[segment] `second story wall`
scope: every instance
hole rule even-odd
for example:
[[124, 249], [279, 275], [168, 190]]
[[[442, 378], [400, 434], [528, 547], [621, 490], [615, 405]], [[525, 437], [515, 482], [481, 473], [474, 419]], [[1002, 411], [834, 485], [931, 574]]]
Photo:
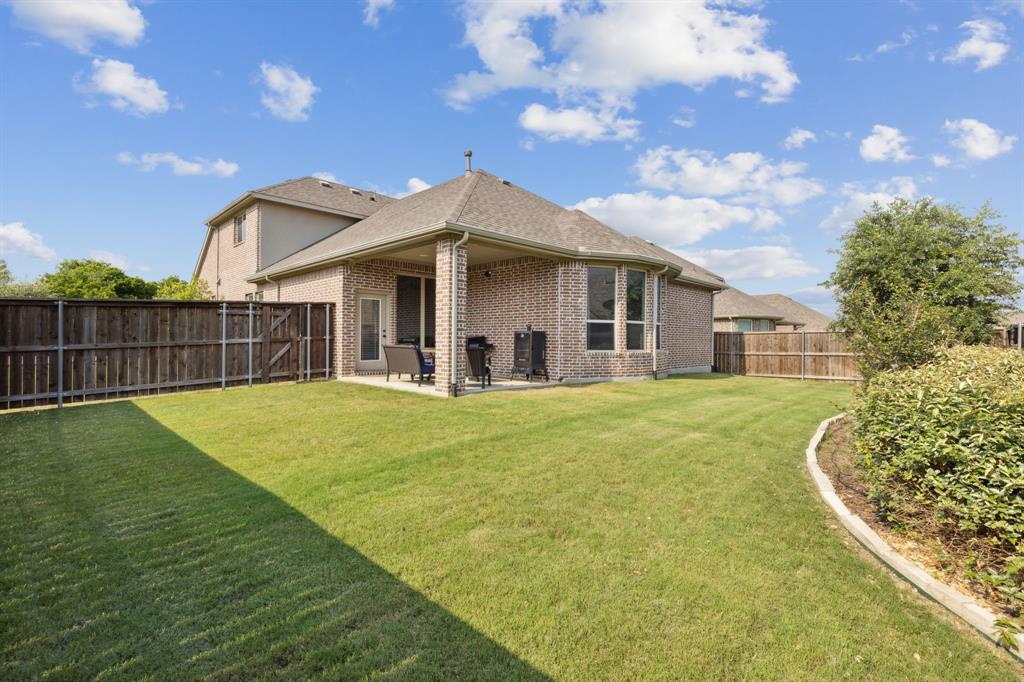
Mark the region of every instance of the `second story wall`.
[[234, 217], [242, 215], [241, 211], [216, 226], [208, 245], [198, 272], [200, 278], [204, 280], [215, 298], [229, 300], [243, 300], [246, 294], [256, 291], [256, 286], [244, 280], [256, 271], [259, 257], [260, 208], [257, 202], [245, 209], [246, 227], [245, 240], [236, 241]]
[[264, 268], [301, 249], [317, 241], [354, 223], [355, 219], [293, 206], [260, 201], [260, 229], [259, 260], [258, 268]]

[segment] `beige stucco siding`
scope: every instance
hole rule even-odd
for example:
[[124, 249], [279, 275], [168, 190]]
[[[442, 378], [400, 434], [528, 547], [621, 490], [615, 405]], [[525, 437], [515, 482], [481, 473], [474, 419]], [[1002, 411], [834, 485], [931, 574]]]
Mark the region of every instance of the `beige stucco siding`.
[[268, 202], [260, 202], [260, 257], [259, 268], [264, 268], [305, 247], [356, 222], [356, 219], [320, 212], [298, 207]]

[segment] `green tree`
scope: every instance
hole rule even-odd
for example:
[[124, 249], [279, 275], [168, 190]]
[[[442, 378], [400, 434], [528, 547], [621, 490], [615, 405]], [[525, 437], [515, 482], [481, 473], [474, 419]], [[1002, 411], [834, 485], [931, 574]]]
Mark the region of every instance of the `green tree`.
[[61, 262], [55, 272], [43, 275], [40, 280], [54, 296], [65, 298], [134, 299], [151, 299], [156, 291], [156, 284], [147, 282], [141, 278], [128, 275], [119, 268], [103, 261], [80, 259], [69, 259]]
[[45, 298], [50, 295], [46, 287], [38, 281], [34, 282], [22, 282], [16, 281], [5, 260], [0, 259], [0, 297], [14, 297]]
[[986, 204], [972, 217], [953, 206], [937, 205], [927, 198], [914, 202], [898, 199], [885, 207], [875, 204], [843, 237], [835, 270], [825, 285], [831, 288], [839, 305], [835, 327], [846, 331], [866, 378], [886, 369], [918, 365], [930, 361], [941, 348], [957, 344], [983, 343], [990, 340], [999, 310], [1012, 304], [1023, 288], [1016, 275], [1024, 264], [1020, 251], [1022, 239], [996, 222], [1000, 216]]
[[157, 282], [154, 298], [168, 300], [206, 300], [212, 297], [205, 281], [196, 277], [188, 282], [176, 276], [172, 275]]

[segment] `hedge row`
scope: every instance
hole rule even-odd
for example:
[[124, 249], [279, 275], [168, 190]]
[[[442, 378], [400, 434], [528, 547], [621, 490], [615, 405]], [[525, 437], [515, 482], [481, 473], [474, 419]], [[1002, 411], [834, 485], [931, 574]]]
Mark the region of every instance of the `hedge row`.
[[980, 346], [951, 348], [926, 367], [879, 373], [861, 390], [854, 408], [854, 430], [858, 451], [869, 485], [869, 493], [895, 526], [924, 538], [939, 537], [954, 563], [960, 563], [966, 577], [980, 584], [1013, 615], [1019, 615], [1024, 605], [1024, 353]]

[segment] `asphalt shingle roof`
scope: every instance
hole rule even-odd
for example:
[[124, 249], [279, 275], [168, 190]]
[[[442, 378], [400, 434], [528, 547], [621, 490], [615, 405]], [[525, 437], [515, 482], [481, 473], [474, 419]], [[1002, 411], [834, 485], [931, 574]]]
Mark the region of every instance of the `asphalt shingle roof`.
[[784, 295], [776, 293], [772, 294], [755, 295], [756, 298], [766, 303], [781, 313], [788, 323], [803, 324], [802, 331], [824, 331], [833, 320], [829, 317]]
[[278, 273], [358, 250], [369, 245], [400, 239], [421, 229], [444, 223], [486, 230], [495, 235], [524, 240], [565, 250], [597, 252], [662, 260], [681, 270], [684, 277], [715, 287], [726, 286], [723, 279], [665, 250], [637, 238], [625, 236], [581, 211], [566, 209], [481, 169], [400, 199], [386, 202], [370, 216], [265, 268], [254, 276]]
[[763, 301], [735, 288], [731, 288], [716, 293], [714, 297], [714, 318], [749, 318], [783, 320], [784, 314]]
[[251, 190], [252, 194], [261, 194], [305, 203], [364, 216], [372, 215], [384, 206], [395, 201], [392, 197], [370, 191], [353, 188], [340, 183], [326, 181], [312, 177], [303, 177]]

